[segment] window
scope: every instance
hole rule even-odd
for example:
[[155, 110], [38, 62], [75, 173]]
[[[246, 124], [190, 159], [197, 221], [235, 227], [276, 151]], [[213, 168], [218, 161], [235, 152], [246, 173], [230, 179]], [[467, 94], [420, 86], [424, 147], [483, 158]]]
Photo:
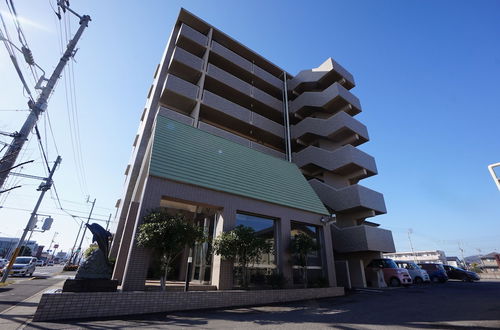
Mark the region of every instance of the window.
[[[249, 265], [248, 271], [250, 275], [250, 285], [261, 285], [265, 283], [265, 276], [272, 274], [276, 267], [276, 259], [274, 250], [275, 242], [276, 223], [275, 219], [269, 218], [263, 216], [246, 214], [244, 213], [237, 213], [236, 218], [236, 226], [243, 225], [254, 229], [257, 236], [264, 238], [267, 241], [271, 243], [273, 248], [271, 253], [262, 255], [259, 263]], [[241, 278], [241, 270], [236, 263], [234, 269], [235, 284], [240, 283], [239, 279]]]
[[[307, 263], [308, 281], [312, 282], [317, 281], [323, 278], [323, 273], [321, 253], [321, 244], [319, 232], [319, 228], [315, 226], [299, 222], [291, 222], [291, 236], [292, 238], [300, 233], [304, 233], [308, 235], [319, 245], [319, 249], [316, 251], [312, 251], [308, 256]], [[293, 280], [294, 284], [302, 284], [302, 278], [301, 271], [295, 260], [293, 260], [294, 266], [293, 276]]]

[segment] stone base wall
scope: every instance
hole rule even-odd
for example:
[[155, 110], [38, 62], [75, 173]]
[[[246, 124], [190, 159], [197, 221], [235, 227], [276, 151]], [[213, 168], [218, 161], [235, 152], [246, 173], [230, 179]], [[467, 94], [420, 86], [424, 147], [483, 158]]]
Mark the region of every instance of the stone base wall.
[[45, 321], [69, 319], [84, 318], [111, 317], [117, 316], [190, 310], [222, 308], [243, 306], [260, 305], [311, 299], [332, 297], [344, 295], [344, 289], [340, 287], [330, 287], [326, 288], [267, 290], [243, 291], [238, 290], [218, 291], [165, 292], [158, 291], [148, 292], [100, 292], [78, 293], [69, 292], [59, 293], [47, 293], [43, 294], [34, 317], [33, 321]]

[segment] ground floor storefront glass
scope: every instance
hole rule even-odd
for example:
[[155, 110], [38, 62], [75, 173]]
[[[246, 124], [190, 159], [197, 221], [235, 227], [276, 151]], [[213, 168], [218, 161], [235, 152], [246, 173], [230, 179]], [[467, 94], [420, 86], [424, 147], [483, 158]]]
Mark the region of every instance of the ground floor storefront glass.
[[[264, 286], [268, 277], [276, 272], [277, 267], [276, 262], [275, 245], [276, 247], [276, 227], [277, 223], [276, 219], [266, 217], [259, 215], [253, 215], [242, 213], [237, 213], [236, 218], [236, 226], [242, 225], [254, 229], [256, 236], [265, 239], [272, 247], [271, 252], [261, 255], [258, 263], [249, 264], [248, 274], [249, 272], [249, 284], [252, 286]], [[238, 263], [235, 263], [233, 270], [234, 276], [234, 283], [236, 287], [241, 283], [242, 277], [241, 267], [239, 267]]]
[[[185, 281], [187, 272], [188, 258], [192, 259], [192, 267], [189, 280], [195, 283], [206, 284], [210, 284], [212, 271], [212, 242], [217, 218], [220, 213], [218, 209], [195, 205], [184, 202], [174, 201], [166, 199], [162, 199], [159, 206], [166, 211], [171, 216], [181, 216], [187, 221], [203, 229], [205, 235], [209, 238], [207, 242], [199, 243], [192, 247], [186, 247], [177, 257], [169, 270], [167, 278], [170, 281]], [[153, 255], [148, 272], [148, 279], [155, 280], [160, 277], [159, 256]]]
[[[309, 286], [323, 286], [328, 283], [325, 277], [322, 262], [322, 251], [323, 245], [321, 241], [320, 228], [315, 226], [293, 221], [291, 224], [291, 236], [292, 238], [300, 233], [304, 233], [312, 238], [318, 246], [318, 250], [310, 252], [307, 257], [307, 275]], [[293, 259], [293, 283], [296, 285], [303, 284], [303, 269], [297, 264], [297, 260]]]

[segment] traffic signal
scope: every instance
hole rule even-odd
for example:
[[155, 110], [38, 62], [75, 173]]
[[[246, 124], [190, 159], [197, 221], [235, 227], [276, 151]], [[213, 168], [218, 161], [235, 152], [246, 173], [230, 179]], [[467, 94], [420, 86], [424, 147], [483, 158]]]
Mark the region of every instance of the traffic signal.
[[42, 230], [45, 231], [50, 230], [51, 226], [53, 222], [53, 218], [49, 217], [45, 219], [43, 224], [42, 226]]

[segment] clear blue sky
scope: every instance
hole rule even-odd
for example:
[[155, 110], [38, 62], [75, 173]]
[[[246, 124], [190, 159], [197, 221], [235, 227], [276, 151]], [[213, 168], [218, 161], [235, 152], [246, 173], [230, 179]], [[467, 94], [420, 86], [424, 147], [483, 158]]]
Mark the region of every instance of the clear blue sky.
[[[364, 180], [362, 184], [384, 193], [389, 214], [371, 219], [392, 230], [398, 250], [409, 250], [407, 231], [412, 228], [415, 249], [443, 249], [450, 255], [460, 255], [457, 242], [462, 241], [465, 255], [490, 252], [500, 248], [500, 195], [487, 171], [488, 164], [500, 161], [499, 114], [500, 78], [500, 1], [317, 1], [308, 5], [302, 1], [219, 1], [215, 2], [199, 1], [71, 1], [72, 8], [80, 13], [90, 14], [93, 20], [80, 43], [74, 66], [80, 135], [87, 189], [80, 189], [71, 143], [64, 83], [59, 84], [50, 102], [49, 113], [63, 163], [55, 175], [56, 185], [65, 208], [86, 213], [90, 208], [85, 203], [85, 193], [97, 199], [96, 217], [106, 219], [122, 192], [125, 170], [153, 74], [181, 6], [194, 13], [293, 74], [320, 64], [331, 56], [354, 75], [357, 85], [352, 91], [362, 101], [363, 111], [357, 118], [368, 127], [371, 140], [360, 147], [376, 158], [380, 175]], [[37, 62], [48, 72], [52, 71], [59, 57], [59, 26], [47, 1], [15, 1], [19, 15], [26, 19], [22, 25]], [[19, 235], [30, 213], [12, 208], [32, 209], [37, 195], [35, 180], [22, 179], [23, 187], [0, 199], [0, 235]], [[26, 109], [26, 100], [3, 45], [0, 49], [0, 110]], [[40, 210], [55, 217], [54, 230], [44, 234], [35, 234], [34, 238], [47, 246], [55, 229], [60, 233], [56, 240], [66, 251], [72, 246], [77, 229], [76, 222], [56, 209], [50, 195]], [[27, 112], [0, 111], [0, 131], [18, 130]], [[32, 140], [23, 159], [35, 159], [36, 163], [24, 168], [23, 173], [43, 174], [42, 165], [36, 144]], [[40, 123], [43, 136], [48, 136], [49, 155], [52, 160], [57, 156], [43, 118]], [[76, 21], [72, 18], [72, 31], [76, 31]], [[3, 2], [0, 11], [8, 10]]]

